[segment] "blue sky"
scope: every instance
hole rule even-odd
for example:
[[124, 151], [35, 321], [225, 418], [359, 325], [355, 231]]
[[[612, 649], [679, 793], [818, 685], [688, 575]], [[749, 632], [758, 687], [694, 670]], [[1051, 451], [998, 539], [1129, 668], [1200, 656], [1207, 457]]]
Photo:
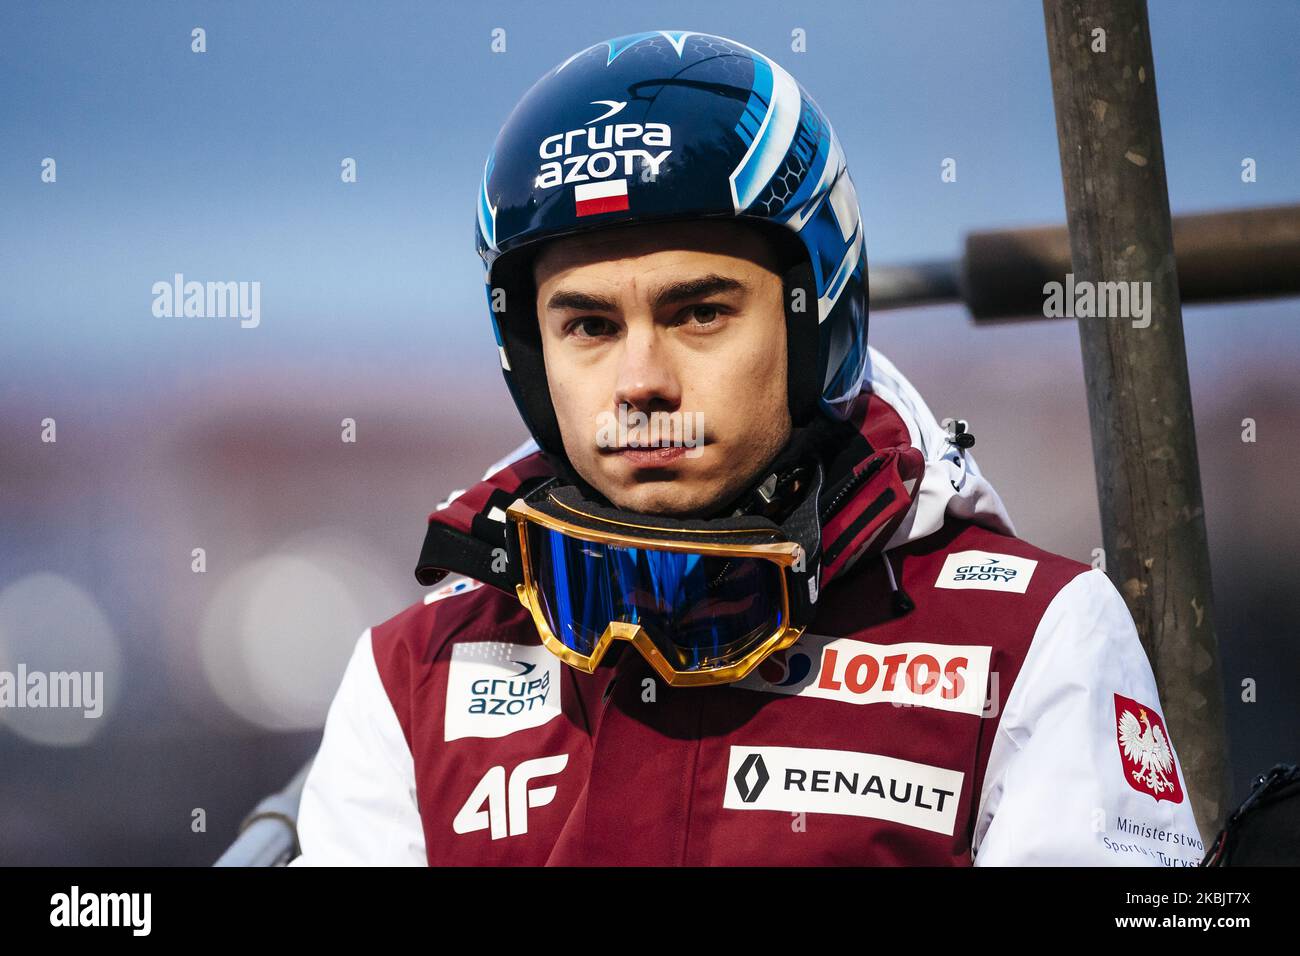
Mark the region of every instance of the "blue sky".
[[[550, 66], [594, 41], [643, 29], [686, 28], [732, 36], [780, 60], [804, 84], [835, 123], [860, 193], [871, 260], [884, 263], [955, 255], [964, 231], [992, 226], [1064, 221], [1041, 4], [1036, 0], [823, 3], [791, 13], [783, 3], [716, 0], [710, 3], [546, 3], [4, 3], [0, 19], [0, 319], [7, 376], [103, 376], [128, 386], [149, 372], [255, 360], [391, 354], [417, 344], [480, 356], [492, 351], [471, 231], [477, 178], [497, 128], [523, 91]], [[1170, 191], [1175, 212], [1299, 201], [1300, 3], [1151, 0], [1151, 14]], [[261, 280], [264, 318], [260, 329], [155, 319], [149, 287], [177, 271], [193, 278]], [[359, 161], [359, 183], [341, 185], [338, 162], [347, 155]], [[58, 184], [41, 184], [38, 164], [48, 155], [58, 160]], [[939, 162], [948, 155], [958, 159], [958, 183], [940, 183]], [[1240, 183], [1241, 157], [1258, 160], [1259, 182]], [[190, 29], [207, 29], [208, 53], [190, 53]], [[507, 53], [490, 52], [490, 30], [506, 29]], [[790, 32], [807, 31], [808, 53], [790, 52]]]

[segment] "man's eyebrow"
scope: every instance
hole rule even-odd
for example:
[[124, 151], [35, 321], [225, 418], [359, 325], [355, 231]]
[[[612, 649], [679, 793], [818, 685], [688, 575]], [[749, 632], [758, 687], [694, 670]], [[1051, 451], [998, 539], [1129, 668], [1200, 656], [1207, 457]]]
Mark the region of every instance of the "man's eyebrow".
[[725, 292], [741, 292], [747, 290], [747, 286], [738, 280], [717, 274], [709, 274], [695, 278], [669, 284], [656, 291], [652, 297], [652, 306], [656, 309], [675, 303]]
[[[746, 291], [747, 286], [739, 280], [716, 274], [709, 274], [668, 284], [657, 290], [651, 298], [651, 306], [656, 309], [679, 302], [720, 293]], [[617, 304], [613, 299], [596, 294], [570, 290], [557, 290], [548, 299], [545, 307], [549, 310], [571, 309], [580, 311], [607, 312], [617, 311]]]
[[547, 301], [546, 310], [557, 310], [568, 309], [581, 311], [602, 312], [611, 312], [616, 310], [616, 304], [612, 299], [594, 294], [568, 290], [558, 290], [551, 295]]

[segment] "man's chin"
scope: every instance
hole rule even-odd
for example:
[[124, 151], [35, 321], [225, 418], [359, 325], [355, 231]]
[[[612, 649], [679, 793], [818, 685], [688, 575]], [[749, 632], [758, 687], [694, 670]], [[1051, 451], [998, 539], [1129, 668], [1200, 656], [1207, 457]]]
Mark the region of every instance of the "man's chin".
[[617, 507], [641, 514], [680, 518], [686, 518], [706, 513], [721, 503], [728, 489], [679, 480], [644, 482], [631, 487], [625, 486], [603, 492]]

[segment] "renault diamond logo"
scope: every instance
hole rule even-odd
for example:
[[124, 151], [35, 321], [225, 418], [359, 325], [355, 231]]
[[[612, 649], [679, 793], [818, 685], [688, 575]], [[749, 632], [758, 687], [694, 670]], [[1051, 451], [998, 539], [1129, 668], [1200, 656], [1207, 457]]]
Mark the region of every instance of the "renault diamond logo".
[[[751, 753], [740, 766], [733, 778], [735, 784], [743, 802], [750, 803], [756, 800], [769, 780], [770, 775], [761, 755], [757, 753]], [[752, 788], [747, 780], [751, 770], [757, 772]]]

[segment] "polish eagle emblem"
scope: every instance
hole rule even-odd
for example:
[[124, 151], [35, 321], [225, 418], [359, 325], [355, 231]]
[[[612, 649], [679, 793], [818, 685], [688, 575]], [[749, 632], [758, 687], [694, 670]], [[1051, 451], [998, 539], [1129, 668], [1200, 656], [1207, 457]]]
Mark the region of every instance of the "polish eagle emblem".
[[1165, 799], [1177, 803], [1182, 802], [1183, 794], [1178, 774], [1174, 752], [1158, 712], [1136, 701], [1116, 694], [1116, 728], [1119, 750], [1126, 778], [1133, 788], [1159, 799]]

